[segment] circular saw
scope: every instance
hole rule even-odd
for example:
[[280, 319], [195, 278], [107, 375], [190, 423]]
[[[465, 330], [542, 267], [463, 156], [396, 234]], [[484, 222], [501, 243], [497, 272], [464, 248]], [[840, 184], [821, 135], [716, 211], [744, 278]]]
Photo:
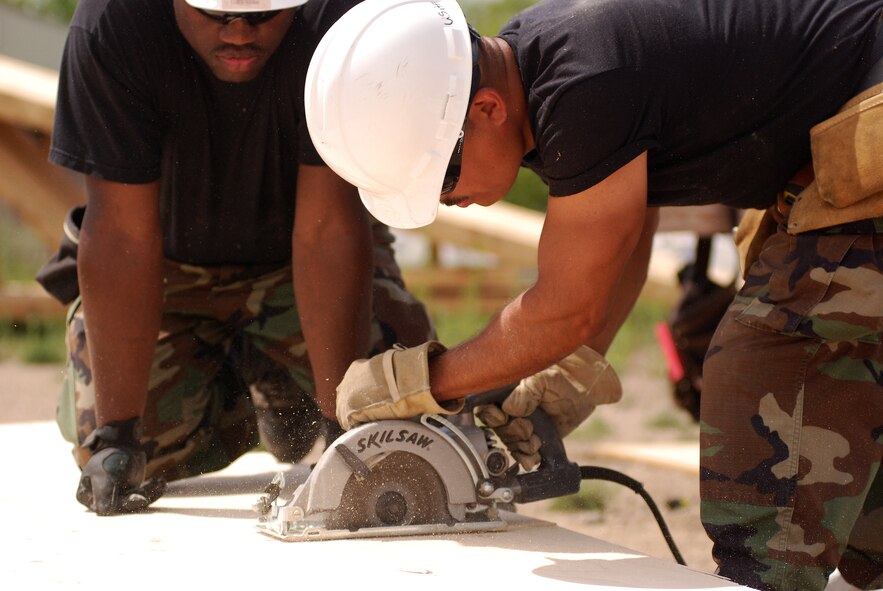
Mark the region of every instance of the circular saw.
[[503, 389], [467, 397], [463, 412], [454, 416], [426, 415], [410, 420], [385, 420], [361, 425], [343, 434], [326, 449], [306, 481], [298, 487], [289, 501], [284, 502], [278, 497], [284, 485], [282, 473], [276, 476], [254, 507], [260, 515], [258, 528], [262, 533], [288, 541], [297, 541], [505, 530], [506, 525], [498, 511], [516, 502], [527, 502], [570, 494], [580, 490], [580, 467], [568, 461], [563, 446], [550, 420], [540, 411], [531, 416], [535, 430], [544, 442], [540, 467], [533, 472], [521, 473], [492, 431], [475, 423], [473, 410], [477, 405], [500, 402], [511, 389]]

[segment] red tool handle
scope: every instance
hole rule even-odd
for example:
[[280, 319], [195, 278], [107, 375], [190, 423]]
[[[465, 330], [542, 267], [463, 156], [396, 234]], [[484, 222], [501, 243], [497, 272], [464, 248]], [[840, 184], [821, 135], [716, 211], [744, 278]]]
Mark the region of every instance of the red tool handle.
[[685, 371], [679, 355], [676, 348], [673, 336], [667, 323], [663, 322], [656, 323], [655, 333], [665, 358], [669, 377], [672, 383], [676, 383], [685, 377]]

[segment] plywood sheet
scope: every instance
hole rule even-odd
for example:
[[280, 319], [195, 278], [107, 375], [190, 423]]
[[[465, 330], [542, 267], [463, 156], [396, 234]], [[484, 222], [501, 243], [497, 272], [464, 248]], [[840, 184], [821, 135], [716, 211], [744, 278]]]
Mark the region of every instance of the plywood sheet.
[[78, 473], [54, 425], [46, 423], [0, 425], [0, 446], [4, 451], [4, 485], [0, 489], [0, 509], [4, 546], [0, 582], [4, 588], [179, 589], [247, 588], [394, 589], [562, 589], [621, 590], [630, 589], [703, 590], [739, 588], [728, 581], [536, 520], [512, 517], [512, 525], [506, 532], [445, 536], [287, 543], [256, 533], [251, 505], [266, 482], [280, 469], [286, 470], [290, 481], [302, 480], [308, 474], [308, 467], [279, 465], [265, 453], [249, 454], [222, 472], [178, 483], [146, 514], [100, 518], [83, 510], [73, 498]]

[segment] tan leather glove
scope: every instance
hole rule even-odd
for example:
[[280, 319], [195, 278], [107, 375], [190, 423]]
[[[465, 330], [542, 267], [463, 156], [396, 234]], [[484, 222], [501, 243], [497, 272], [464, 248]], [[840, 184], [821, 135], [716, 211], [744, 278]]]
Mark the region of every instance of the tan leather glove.
[[477, 415], [482, 422], [494, 430], [518, 462], [527, 470], [533, 469], [540, 461], [539, 449], [542, 443], [533, 432], [533, 424], [527, 419], [539, 406], [548, 414], [561, 438], [570, 433], [588, 417], [597, 405], [616, 402], [621, 398], [622, 390], [618, 377], [604, 356], [586, 346], [582, 346], [554, 365], [521, 381], [499, 407], [492, 405], [477, 407]]
[[430, 341], [417, 347], [405, 348], [399, 345], [370, 359], [357, 360], [351, 364], [337, 389], [336, 414], [341, 427], [348, 430], [359, 424], [384, 419], [410, 418], [423, 414], [456, 414], [463, 409], [463, 400], [447, 402], [442, 406], [433, 397], [430, 390], [428, 364], [429, 358], [446, 350], [440, 342]]

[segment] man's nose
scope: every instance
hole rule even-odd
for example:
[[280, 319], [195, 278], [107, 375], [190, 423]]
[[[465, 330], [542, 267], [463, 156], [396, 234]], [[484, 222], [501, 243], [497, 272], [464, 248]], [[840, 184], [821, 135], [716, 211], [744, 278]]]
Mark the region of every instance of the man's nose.
[[254, 42], [257, 37], [257, 28], [249, 24], [245, 19], [237, 18], [227, 24], [222, 26], [219, 33], [219, 37], [222, 42], [228, 43], [234, 45], [243, 45]]

